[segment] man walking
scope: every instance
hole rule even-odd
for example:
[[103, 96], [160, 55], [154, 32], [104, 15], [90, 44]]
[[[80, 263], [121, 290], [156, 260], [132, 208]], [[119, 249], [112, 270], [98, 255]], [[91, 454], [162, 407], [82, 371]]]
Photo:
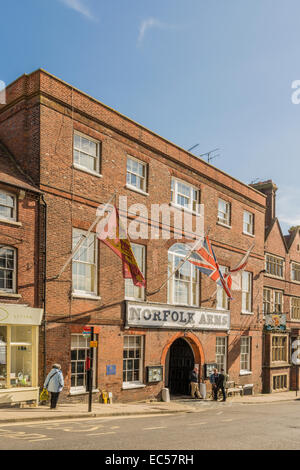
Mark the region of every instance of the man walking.
[[198, 369], [196, 366], [191, 373], [190, 375], [190, 379], [191, 393], [192, 398], [196, 398], [195, 395], [196, 393], [197, 398], [201, 399], [202, 398], [200, 392], [199, 393], [198, 375]]

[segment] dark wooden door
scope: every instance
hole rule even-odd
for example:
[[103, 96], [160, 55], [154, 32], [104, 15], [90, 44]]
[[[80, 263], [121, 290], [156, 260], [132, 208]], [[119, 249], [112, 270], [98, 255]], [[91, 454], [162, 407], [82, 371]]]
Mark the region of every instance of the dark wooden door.
[[174, 342], [170, 349], [169, 376], [169, 386], [170, 394], [175, 395], [189, 395], [190, 391], [189, 389], [190, 385], [189, 375], [192, 370], [194, 366], [194, 357], [193, 352], [186, 340], [180, 338]]

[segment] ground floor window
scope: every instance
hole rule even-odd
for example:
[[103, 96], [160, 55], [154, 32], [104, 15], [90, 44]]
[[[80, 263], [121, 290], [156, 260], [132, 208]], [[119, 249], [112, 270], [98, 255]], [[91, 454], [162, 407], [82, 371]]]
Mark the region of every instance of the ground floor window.
[[124, 336], [123, 364], [123, 384], [126, 385], [143, 384], [143, 365], [142, 361], [143, 355], [143, 336], [130, 335], [128, 336]]
[[22, 387], [31, 387], [35, 385], [33, 366], [35, 359], [37, 339], [37, 327], [28, 326], [2, 325], [0, 327], [0, 389]]
[[273, 390], [280, 390], [287, 389], [287, 375], [285, 374], [283, 375], [279, 375], [273, 376]]
[[216, 359], [217, 367], [220, 372], [222, 368], [225, 372], [227, 368], [226, 360], [227, 358], [227, 337], [216, 337]]
[[[71, 391], [75, 392], [86, 391], [86, 370], [87, 360], [90, 353], [90, 336], [84, 336], [81, 334], [72, 334], [71, 337]], [[97, 358], [95, 353], [96, 349], [95, 348], [93, 358], [93, 388], [96, 388], [96, 375], [95, 371], [97, 370], [96, 363], [97, 365]]]
[[241, 341], [240, 360], [240, 373], [246, 373], [251, 371], [251, 337], [241, 337]]

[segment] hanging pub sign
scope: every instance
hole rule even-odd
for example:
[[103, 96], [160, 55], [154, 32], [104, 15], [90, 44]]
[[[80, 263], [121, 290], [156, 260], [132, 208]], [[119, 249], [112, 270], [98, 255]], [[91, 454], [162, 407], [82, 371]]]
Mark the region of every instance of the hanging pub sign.
[[161, 382], [163, 379], [163, 366], [148, 366], [147, 369], [147, 382], [151, 383], [157, 382]]
[[264, 329], [268, 331], [285, 331], [286, 329], [286, 314], [266, 314], [265, 317], [265, 322]]

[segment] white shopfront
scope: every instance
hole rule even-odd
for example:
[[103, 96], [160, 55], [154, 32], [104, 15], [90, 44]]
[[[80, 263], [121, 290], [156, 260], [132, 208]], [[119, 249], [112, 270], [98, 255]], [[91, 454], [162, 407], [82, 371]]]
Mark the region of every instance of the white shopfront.
[[38, 335], [43, 313], [43, 309], [32, 308], [25, 305], [7, 304], [0, 304], [0, 404], [9, 404], [30, 401], [38, 402], [39, 395], [38, 380]]

